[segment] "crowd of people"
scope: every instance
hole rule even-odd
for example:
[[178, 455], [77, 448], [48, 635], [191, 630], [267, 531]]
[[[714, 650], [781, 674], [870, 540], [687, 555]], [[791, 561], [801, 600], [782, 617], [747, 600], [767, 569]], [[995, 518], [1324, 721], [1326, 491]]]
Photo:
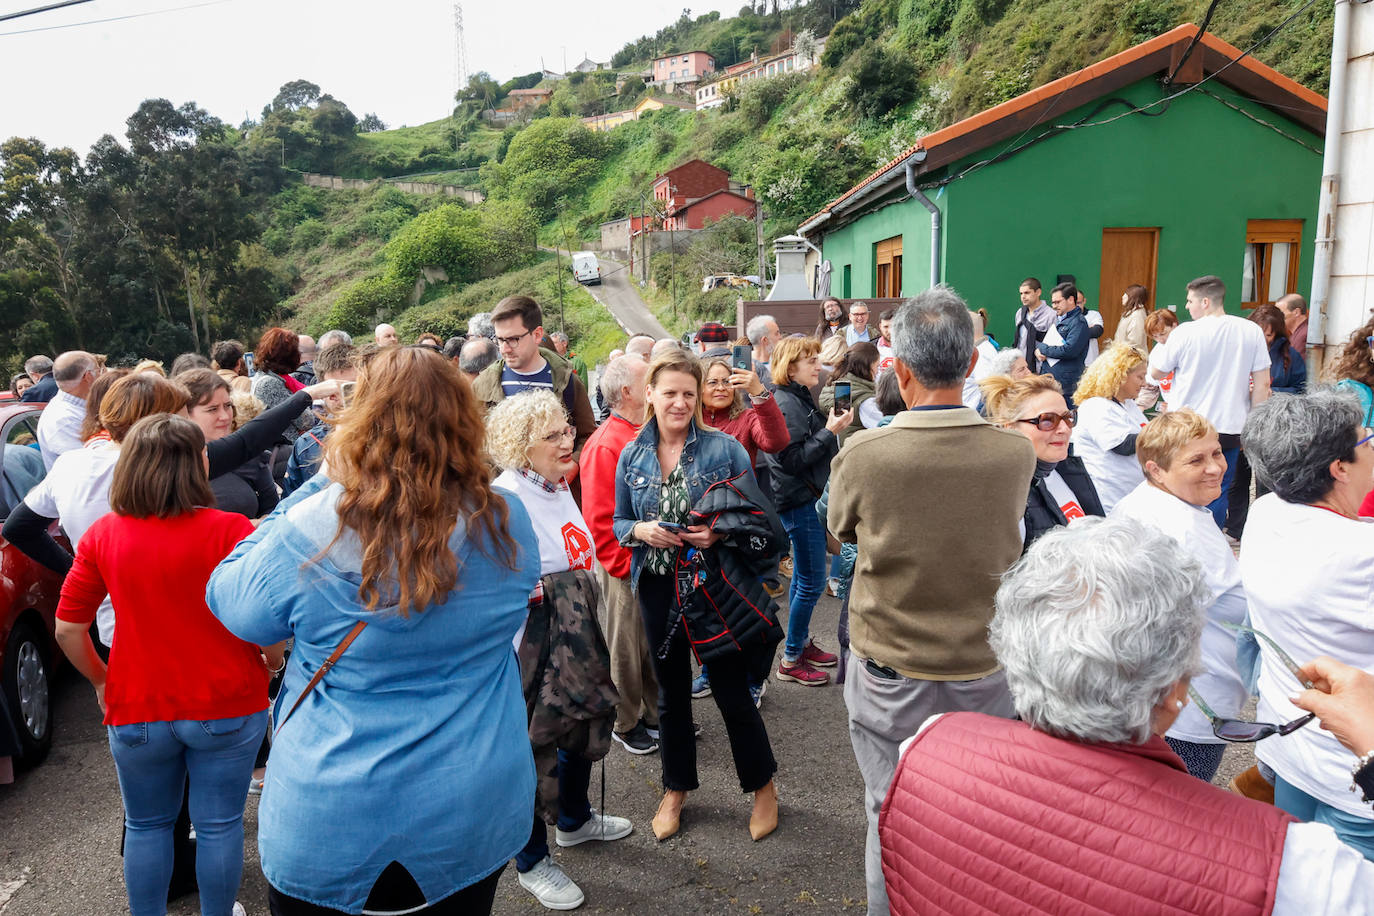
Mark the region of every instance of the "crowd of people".
[[[592, 375], [530, 297], [513, 295], [472, 320], [467, 336], [404, 343], [387, 323], [363, 346], [338, 330], [314, 339], [272, 327], [251, 352], [235, 340], [161, 364], [112, 369], [81, 350], [27, 361], [23, 400], [46, 401], [36, 446], [46, 472], [4, 524], [5, 539], [64, 576], [56, 638], [101, 705], [124, 808], [124, 873], [133, 916], [165, 913], [168, 899], [197, 887], [206, 916], [237, 915], [247, 796], [260, 793], [257, 840], [272, 914], [490, 912], [500, 874], [513, 860], [519, 885], [546, 909], [576, 909], [587, 897], [548, 846], [617, 841], [633, 833], [633, 819], [591, 807], [591, 767], [610, 753], [659, 754], [663, 795], [648, 824], [659, 842], [693, 827], [689, 795], [699, 788], [696, 698], [712, 697], [723, 723], [754, 842], [778, 830], [783, 751], [771, 743], [762, 705], [770, 680], [790, 689], [841, 682], [867, 823], [864, 863], [868, 913], [1136, 912], [1142, 899], [1170, 912], [1374, 913], [1374, 624], [1369, 619], [1374, 550], [1374, 318], [1334, 360], [1334, 387], [1307, 388], [1302, 300], [1230, 316], [1219, 278], [1188, 284], [1186, 323], [1132, 286], [1113, 334], [1085, 315], [1077, 286], [1025, 280], [1008, 349], [952, 289], [938, 286], [874, 317], [864, 302], [823, 301], [815, 333], [784, 335], [771, 315], [753, 316], [738, 339], [709, 322], [687, 343], [633, 336]], [[1258, 765], [1223, 790], [1209, 785], [1230, 741], [1257, 741]], [[842, 600], [834, 653], [810, 622], [823, 593]], [[59, 521], [75, 557], [49, 534]], [[1241, 713], [1258, 696], [1257, 722]]]

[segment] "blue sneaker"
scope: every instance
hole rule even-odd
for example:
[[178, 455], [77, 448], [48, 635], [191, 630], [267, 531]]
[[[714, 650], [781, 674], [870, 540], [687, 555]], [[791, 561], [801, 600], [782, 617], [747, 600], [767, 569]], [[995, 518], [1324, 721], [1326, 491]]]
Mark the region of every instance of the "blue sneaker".
[[749, 690], [756, 709], [761, 708], [761, 703], [767, 687], [767, 682], [765, 681], [755, 685], [750, 685]]
[[712, 693], [707, 674], [703, 672], [694, 679], [691, 686], [691, 695], [693, 699], [698, 699], [709, 697]]

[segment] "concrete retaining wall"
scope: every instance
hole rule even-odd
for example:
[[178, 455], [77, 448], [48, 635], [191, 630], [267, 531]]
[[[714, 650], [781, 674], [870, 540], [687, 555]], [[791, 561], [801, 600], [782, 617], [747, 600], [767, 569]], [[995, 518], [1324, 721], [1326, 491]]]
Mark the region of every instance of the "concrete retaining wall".
[[382, 182], [408, 193], [425, 194], [441, 194], [452, 197], [458, 197], [473, 205], [481, 203], [485, 198], [481, 191], [460, 186], [382, 179], [354, 179], [316, 173], [303, 173], [303, 181], [309, 186], [338, 190], [343, 189], [367, 190]]

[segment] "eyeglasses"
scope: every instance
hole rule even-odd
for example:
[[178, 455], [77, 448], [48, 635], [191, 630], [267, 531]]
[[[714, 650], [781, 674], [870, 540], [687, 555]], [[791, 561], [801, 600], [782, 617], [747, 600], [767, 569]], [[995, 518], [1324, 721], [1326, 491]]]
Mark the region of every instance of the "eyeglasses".
[[576, 430], [573, 426], [568, 426], [563, 429], [549, 434], [541, 438], [543, 441], [550, 444], [558, 444], [564, 439], [575, 439]]
[[1374, 349], [1374, 336], [1369, 336], [1365, 338], [1367, 346]]
[[1357, 448], [1362, 445], [1364, 445], [1374, 439], [1374, 431], [1372, 431], [1367, 426], [1363, 430], [1366, 435], [1355, 444]]
[[729, 378], [724, 379], [709, 379], [704, 382], [704, 387], [709, 388], [721, 388], [728, 389], [733, 387]]
[[1052, 432], [1063, 422], [1071, 428], [1076, 427], [1077, 413], [1076, 409], [1065, 413], [1048, 412], [1042, 413], [1035, 417], [1019, 419], [1014, 422], [1034, 424], [1040, 430], [1046, 432]]
[[[1199, 709], [1210, 720], [1214, 735], [1228, 742], [1248, 743], [1258, 741], [1273, 735], [1286, 736], [1308, 724], [1317, 717], [1311, 713], [1286, 723], [1278, 724], [1253, 722], [1237, 718], [1225, 718], [1217, 715], [1194, 688], [1190, 686], [1188, 693]], [[1314, 686], [1302, 673], [1301, 669], [1293, 659], [1267, 635], [1260, 631], [1244, 625], [1226, 623], [1222, 626], [1237, 632], [1248, 632], [1272, 649], [1299, 682], [1309, 690]]]
[[524, 338], [533, 333], [533, 330], [527, 330], [525, 333], [511, 337], [496, 337], [494, 338], [499, 346], [513, 348]]

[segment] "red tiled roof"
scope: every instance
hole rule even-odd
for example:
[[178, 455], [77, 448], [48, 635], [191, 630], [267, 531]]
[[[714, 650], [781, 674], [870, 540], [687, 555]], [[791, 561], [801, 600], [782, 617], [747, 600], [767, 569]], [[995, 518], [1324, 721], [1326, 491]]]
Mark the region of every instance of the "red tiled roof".
[[[1187, 22], [1170, 31], [924, 137], [881, 166], [815, 214], [802, 222], [802, 227], [830, 213], [883, 176], [904, 165], [913, 154], [923, 150], [927, 153], [922, 170], [930, 171], [1027, 130], [1057, 109], [1065, 112], [1147, 76], [1171, 68], [1197, 32], [1197, 26]], [[1180, 82], [1199, 82], [1205, 74], [1219, 73], [1216, 78], [1263, 104], [1269, 104], [1315, 132], [1324, 133], [1326, 98], [1253, 58], [1241, 57], [1242, 51], [1210, 33], [1203, 32], [1185, 67], [1198, 77]]]

